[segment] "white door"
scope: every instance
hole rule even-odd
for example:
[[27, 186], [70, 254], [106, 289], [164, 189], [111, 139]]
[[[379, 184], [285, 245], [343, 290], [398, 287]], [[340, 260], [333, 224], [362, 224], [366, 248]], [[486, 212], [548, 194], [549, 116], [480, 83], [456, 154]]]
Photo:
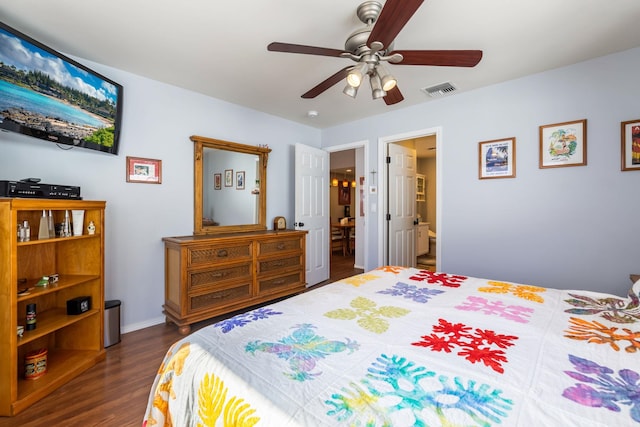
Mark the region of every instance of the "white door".
[[415, 266], [416, 260], [416, 226], [415, 221], [417, 217], [416, 212], [416, 149], [404, 147], [398, 144], [391, 143], [387, 145], [389, 158], [388, 167], [388, 211], [387, 219], [388, 233], [388, 264], [399, 266]]
[[294, 225], [297, 230], [304, 230], [308, 231], [306, 238], [306, 276], [307, 286], [314, 285], [328, 279], [330, 271], [329, 263], [329, 154], [325, 151], [301, 144], [295, 144], [295, 220]]

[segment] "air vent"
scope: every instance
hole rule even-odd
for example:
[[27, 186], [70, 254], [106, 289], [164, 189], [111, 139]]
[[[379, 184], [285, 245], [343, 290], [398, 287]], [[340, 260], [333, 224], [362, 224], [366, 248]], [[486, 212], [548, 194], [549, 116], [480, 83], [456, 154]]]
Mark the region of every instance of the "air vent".
[[422, 90], [428, 95], [432, 97], [441, 97], [453, 92], [457, 90], [453, 84], [448, 82], [430, 87], [423, 88]]

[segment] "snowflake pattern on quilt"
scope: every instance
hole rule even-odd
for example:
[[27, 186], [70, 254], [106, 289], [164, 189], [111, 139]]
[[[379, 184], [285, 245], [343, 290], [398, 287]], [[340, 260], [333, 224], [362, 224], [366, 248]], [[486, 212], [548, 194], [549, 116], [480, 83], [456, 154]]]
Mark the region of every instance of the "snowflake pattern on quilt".
[[465, 380], [459, 377], [448, 378], [397, 355], [389, 356], [382, 354], [372, 363], [365, 378], [342, 388], [341, 393], [334, 393], [325, 403], [329, 408], [327, 415], [335, 418], [338, 423], [353, 426], [394, 426], [394, 416], [404, 415], [404, 420], [412, 416], [413, 424], [408, 421], [406, 425], [420, 426], [435, 425], [455, 427], [462, 424], [452, 424], [453, 413], [456, 419], [466, 418], [465, 426], [480, 426], [499, 425], [506, 418], [513, 405], [513, 401], [502, 396], [502, 391], [487, 384], [479, 384], [472, 380]]
[[349, 284], [355, 287], [358, 287], [370, 281], [375, 280], [380, 278], [379, 276], [372, 274], [366, 273], [356, 275], [342, 280], [343, 283]]
[[614, 377], [615, 371], [592, 361], [569, 354], [569, 361], [574, 365], [575, 371], [564, 371], [567, 375], [579, 382], [563, 391], [562, 396], [584, 406], [603, 408], [616, 412], [621, 412], [621, 405], [630, 406], [629, 414], [634, 421], [640, 423], [640, 373], [630, 369], [622, 369], [618, 371], [618, 377]]
[[565, 330], [565, 336], [570, 339], [587, 341], [588, 343], [605, 344], [609, 344], [612, 349], [616, 351], [620, 350], [619, 342], [629, 342], [624, 351], [631, 353], [636, 353], [640, 348], [640, 331], [632, 331], [626, 328], [608, 327], [596, 321], [589, 321], [573, 317], [569, 319], [570, 325], [569, 330]]
[[617, 323], [631, 323], [640, 322], [640, 302], [637, 295], [633, 293], [633, 289], [629, 293], [629, 301], [619, 298], [612, 297], [608, 298], [592, 298], [587, 296], [569, 293], [572, 298], [564, 301], [575, 308], [565, 310], [567, 313], [579, 315], [599, 315], [609, 321]]
[[397, 296], [401, 296], [419, 303], [427, 303], [432, 297], [445, 292], [441, 290], [426, 288], [419, 288], [414, 285], [410, 285], [402, 282], [398, 282], [391, 288], [379, 291], [376, 293]]
[[213, 326], [221, 329], [223, 333], [228, 333], [236, 327], [242, 327], [249, 323], [259, 320], [268, 318], [271, 316], [284, 314], [269, 308], [260, 308], [249, 312], [240, 314], [230, 318], [219, 322], [213, 325]]
[[430, 284], [438, 284], [442, 286], [455, 288], [460, 287], [460, 284], [468, 278], [466, 276], [447, 274], [448, 273], [433, 272], [426, 270], [420, 270], [419, 272], [409, 278], [411, 280], [421, 281], [425, 281]]
[[284, 375], [293, 380], [300, 381], [311, 380], [323, 372], [313, 372], [318, 361], [336, 353], [347, 351], [351, 354], [359, 348], [359, 344], [347, 338], [345, 342], [330, 340], [318, 335], [314, 332], [315, 326], [310, 324], [300, 324], [292, 327], [294, 330], [292, 334], [282, 338], [276, 342], [262, 342], [258, 340], [250, 342], [245, 346], [245, 351], [252, 354], [263, 352], [276, 355], [278, 359], [283, 359], [289, 362], [290, 373], [284, 372]]
[[462, 304], [455, 307], [457, 309], [467, 311], [479, 311], [486, 315], [499, 316], [508, 320], [523, 323], [528, 323], [530, 315], [535, 311], [531, 308], [515, 305], [507, 305], [500, 301], [490, 301], [482, 297], [468, 296], [466, 300]]
[[477, 328], [473, 331], [471, 327], [460, 323], [453, 324], [443, 319], [439, 319], [439, 324], [432, 327], [432, 334], [422, 336], [422, 341], [412, 343], [412, 345], [430, 348], [430, 351], [451, 353], [457, 346], [461, 349], [456, 353], [471, 363], [483, 362], [488, 367], [499, 373], [504, 373], [503, 363], [508, 363], [505, 353], [502, 349], [512, 346], [519, 337], [508, 335], [498, 334], [490, 330], [484, 330]]
[[357, 324], [366, 330], [379, 334], [386, 332], [390, 326], [389, 323], [385, 318], [396, 318], [404, 316], [411, 311], [400, 307], [388, 306], [378, 307], [376, 302], [364, 297], [357, 297], [352, 300], [350, 304], [351, 308], [338, 309], [330, 311], [324, 314], [327, 318], [346, 320], [358, 319]]
[[507, 294], [509, 293], [519, 298], [539, 303], [544, 303], [544, 298], [539, 294], [546, 292], [545, 288], [529, 285], [516, 285], [504, 282], [492, 281], [486, 282], [491, 286], [478, 288], [478, 291], [483, 292], [492, 293]]

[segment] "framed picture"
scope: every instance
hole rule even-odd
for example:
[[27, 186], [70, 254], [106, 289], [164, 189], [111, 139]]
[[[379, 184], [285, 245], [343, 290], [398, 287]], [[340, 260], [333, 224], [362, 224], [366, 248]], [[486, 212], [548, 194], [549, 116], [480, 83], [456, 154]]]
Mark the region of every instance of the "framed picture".
[[338, 191], [338, 204], [341, 205], [350, 205], [351, 203], [351, 191], [350, 186], [346, 186], [346, 187], [342, 185], [342, 182], [339, 182]]
[[222, 174], [220, 173], [214, 173], [214, 189], [217, 190], [221, 190], [222, 178]]
[[237, 171], [236, 174], [236, 189], [239, 190], [244, 190], [245, 188], [245, 171]]
[[586, 126], [587, 122], [585, 118], [583, 120], [540, 126], [539, 130], [540, 140], [540, 149], [539, 168], [549, 168], [571, 166], [583, 166], [587, 164], [587, 137]]
[[515, 178], [516, 174], [516, 154], [515, 137], [479, 142], [479, 179], [506, 178]]
[[621, 171], [640, 170], [640, 119], [636, 120], [621, 122]]
[[142, 158], [127, 156], [126, 159], [126, 181], [134, 183], [144, 183], [161, 184], [162, 178], [162, 161], [154, 159]]
[[225, 171], [225, 187], [232, 187], [233, 185], [233, 171], [232, 169], [228, 169], [226, 170]]

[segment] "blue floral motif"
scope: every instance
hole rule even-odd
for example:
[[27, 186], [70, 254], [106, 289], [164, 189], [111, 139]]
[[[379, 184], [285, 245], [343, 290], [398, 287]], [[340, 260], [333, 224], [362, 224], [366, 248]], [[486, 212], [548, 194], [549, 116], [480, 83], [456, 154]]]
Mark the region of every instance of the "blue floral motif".
[[[392, 426], [392, 415], [398, 411], [411, 411], [415, 420], [414, 426], [432, 425], [424, 416], [435, 416], [442, 425], [451, 425], [446, 413], [451, 410], [463, 411], [474, 423], [464, 425], [485, 427], [501, 423], [513, 406], [513, 401], [502, 396], [502, 390], [492, 389], [486, 384], [478, 384], [472, 380], [465, 381], [455, 376], [452, 381], [446, 376], [436, 373], [396, 355], [390, 356], [382, 355], [369, 367], [367, 376], [358, 383], [353, 383], [342, 389], [342, 394], [335, 393], [325, 402], [330, 408], [327, 412], [327, 416], [333, 416], [340, 422], [351, 425], [382, 426]], [[430, 386], [423, 388], [425, 377], [440, 382], [439, 387]]]
[[434, 296], [445, 292], [445, 291], [429, 288], [419, 288], [416, 286], [401, 282], [398, 282], [391, 288], [379, 291], [377, 293], [395, 296], [401, 296], [419, 303], [426, 303]]
[[359, 348], [359, 344], [348, 339], [344, 342], [333, 340], [329, 340], [313, 332], [316, 327], [310, 324], [293, 325], [294, 332], [289, 336], [282, 338], [277, 342], [262, 342], [258, 340], [248, 343], [245, 347], [245, 351], [254, 354], [258, 351], [274, 354], [280, 359], [288, 360], [291, 373], [283, 373], [288, 377], [297, 381], [311, 380], [322, 372], [312, 372], [315, 368], [318, 360], [324, 359], [332, 354], [347, 351], [351, 353]]
[[228, 333], [236, 327], [242, 327], [251, 322], [263, 319], [267, 319], [269, 316], [284, 314], [269, 308], [261, 308], [245, 313], [243, 313], [217, 323], [213, 326], [220, 328], [223, 333]]
[[584, 406], [597, 407], [603, 407], [615, 412], [621, 412], [620, 405], [630, 405], [630, 416], [635, 422], [640, 422], [640, 374], [630, 369], [619, 370], [617, 379], [614, 375], [614, 371], [606, 366], [602, 366], [592, 361], [569, 354], [569, 359], [577, 371], [564, 371], [568, 376], [581, 382], [564, 390], [562, 396]]

